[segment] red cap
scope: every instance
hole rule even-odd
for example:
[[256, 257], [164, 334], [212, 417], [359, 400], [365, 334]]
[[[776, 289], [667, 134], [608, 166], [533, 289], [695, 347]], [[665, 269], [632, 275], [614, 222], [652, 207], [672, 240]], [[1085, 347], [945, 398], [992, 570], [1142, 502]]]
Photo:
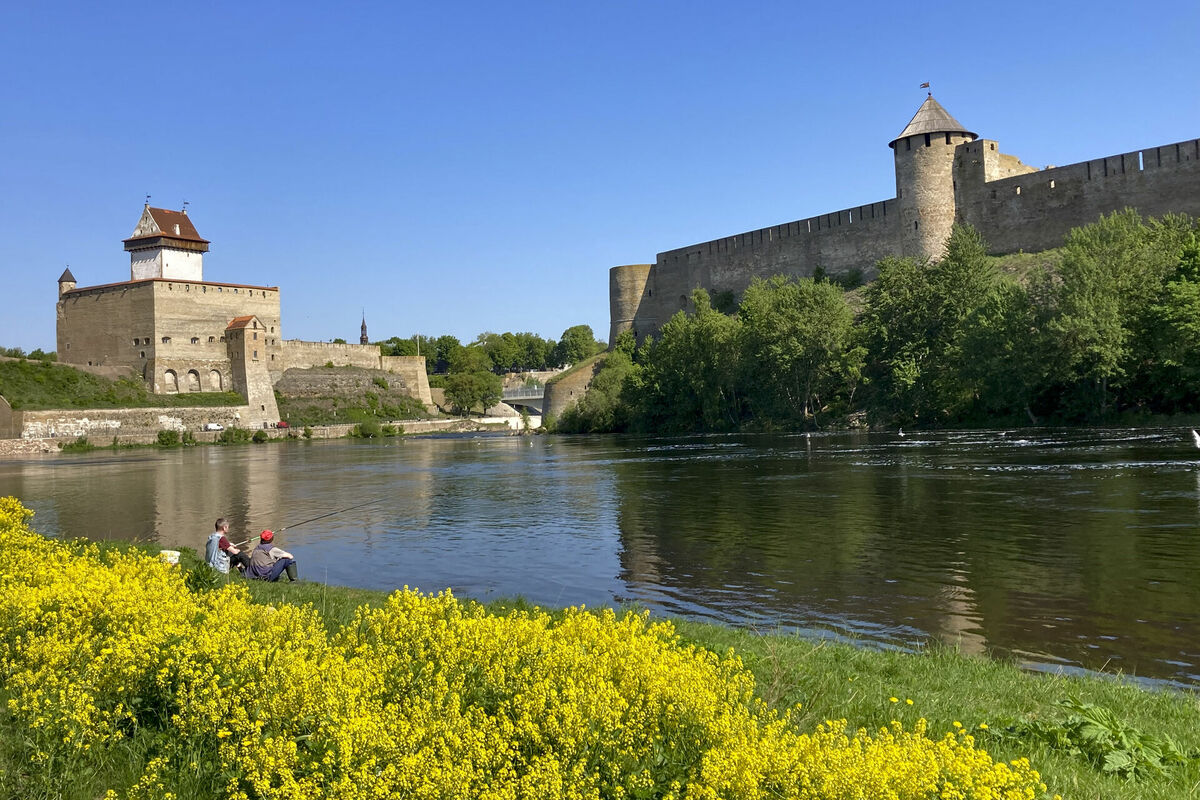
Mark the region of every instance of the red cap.
[[268, 530], [263, 530], [260, 536], [260, 541], [269, 543], [273, 541], [274, 535], [272, 531]]

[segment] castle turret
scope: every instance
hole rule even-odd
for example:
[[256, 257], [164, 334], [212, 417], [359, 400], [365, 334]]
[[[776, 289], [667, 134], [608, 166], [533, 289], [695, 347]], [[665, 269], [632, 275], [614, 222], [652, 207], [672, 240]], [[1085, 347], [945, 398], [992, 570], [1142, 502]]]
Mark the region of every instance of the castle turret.
[[635, 264], [612, 267], [610, 271], [609, 289], [610, 295], [610, 319], [609, 348], [615, 346], [617, 337], [625, 331], [632, 330], [639, 341], [647, 335], [656, 331], [658, 327], [658, 320], [647, 313], [642, 301], [650, 296], [650, 290], [647, 285], [652, 269], [651, 264]]
[[76, 287], [76, 279], [67, 267], [58, 280], [58, 294], [60, 298], [65, 294]]
[[124, 241], [125, 250], [131, 254], [131, 281], [152, 278], [170, 278], [180, 280], [203, 281], [202, 265], [203, 253], [208, 251], [209, 242], [200, 236], [184, 211], [174, 211], [149, 207], [147, 203], [133, 235]]
[[976, 140], [976, 134], [967, 130], [944, 109], [930, 94], [901, 134], [888, 144], [894, 151], [898, 209], [902, 234], [902, 251], [905, 256], [940, 258], [956, 217], [955, 191], [953, 169], [956, 148], [961, 144]]

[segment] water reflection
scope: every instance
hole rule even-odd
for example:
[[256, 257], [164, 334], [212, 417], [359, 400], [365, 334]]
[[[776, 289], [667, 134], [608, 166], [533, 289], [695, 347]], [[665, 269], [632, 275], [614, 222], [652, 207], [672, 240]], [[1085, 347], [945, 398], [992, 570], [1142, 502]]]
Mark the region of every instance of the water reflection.
[[[1183, 683], [1200, 683], [1200, 534], [1200, 466], [1188, 430], [881, 435], [857, 434], [660, 439], [459, 437], [92, 454], [0, 463], [0, 494], [16, 494], [37, 511], [36, 528], [55, 535], [146, 539], [201, 548], [216, 516], [230, 517], [237, 538], [286, 527], [280, 541], [298, 555], [305, 578], [380, 589], [408, 585], [487, 598], [519, 595], [549, 605], [637, 602], [672, 613], [892, 647], [911, 647], [935, 637], [971, 652], [1010, 653], [1032, 665], [1107, 668]], [[295, 523], [369, 501], [374, 502], [303, 526]]]

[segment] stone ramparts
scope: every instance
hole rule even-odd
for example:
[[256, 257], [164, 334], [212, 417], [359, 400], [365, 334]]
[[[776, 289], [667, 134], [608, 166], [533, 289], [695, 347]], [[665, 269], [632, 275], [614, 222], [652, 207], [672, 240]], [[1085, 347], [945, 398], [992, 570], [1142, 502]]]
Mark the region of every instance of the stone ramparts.
[[114, 436], [124, 441], [135, 436], [156, 436], [159, 430], [189, 431], [199, 437], [205, 424], [217, 423], [227, 427], [262, 427], [249, 422], [254, 417], [249, 406], [221, 406], [211, 407], [109, 409], [70, 409], [13, 411], [12, 438], [29, 439], [70, 440], [85, 436], [95, 444], [108, 444]]

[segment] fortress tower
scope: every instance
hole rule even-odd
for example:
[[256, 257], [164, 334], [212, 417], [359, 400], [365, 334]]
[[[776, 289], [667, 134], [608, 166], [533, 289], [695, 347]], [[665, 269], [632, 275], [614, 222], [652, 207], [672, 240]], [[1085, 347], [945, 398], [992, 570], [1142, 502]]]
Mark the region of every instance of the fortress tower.
[[178, 212], [150, 207], [147, 203], [132, 236], [124, 241], [124, 249], [131, 254], [131, 280], [136, 281], [151, 278], [162, 278], [193, 281], [203, 281], [202, 260], [210, 242], [200, 237], [184, 210]]
[[956, 219], [956, 187], [953, 177], [956, 150], [959, 145], [974, 141], [977, 137], [949, 114], [930, 94], [898, 137], [888, 143], [894, 152], [896, 187], [896, 204], [902, 244], [898, 251], [904, 255], [936, 259], [941, 257], [945, 242]]
[[955, 222], [970, 224], [982, 234], [994, 255], [1059, 247], [1070, 229], [1097, 221], [1099, 216], [1130, 207], [1147, 217], [1179, 212], [1200, 217], [1200, 139], [1186, 140], [1039, 170], [1000, 150], [999, 143], [970, 132], [929, 95], [889, 147], [893, 150], [896, 196], [660, 252], [653, 263], [618, 266], [610, 269], [610, 341], [629, 329], [641, 340], [657, 331], [674, 313], [690, 310], [690, 295], [695, 288], [731, 293], [737, 299], [755, 277], [824, 275], [871, 280], [878, 261], [889, 256], [937, 260], [943, 256], [945, 243]]

